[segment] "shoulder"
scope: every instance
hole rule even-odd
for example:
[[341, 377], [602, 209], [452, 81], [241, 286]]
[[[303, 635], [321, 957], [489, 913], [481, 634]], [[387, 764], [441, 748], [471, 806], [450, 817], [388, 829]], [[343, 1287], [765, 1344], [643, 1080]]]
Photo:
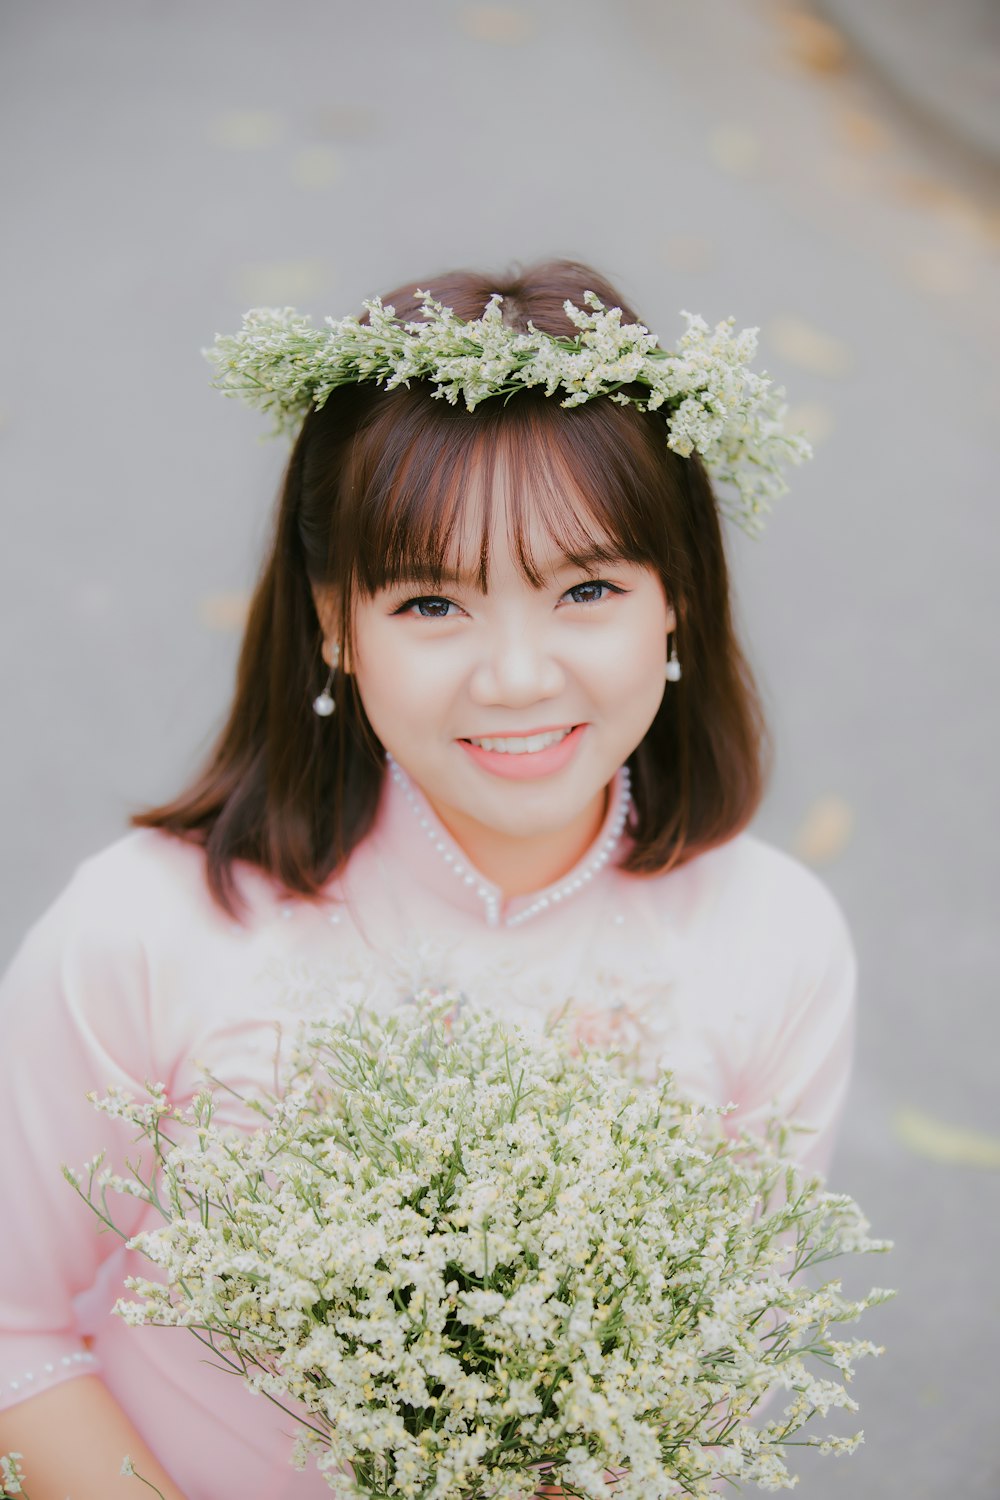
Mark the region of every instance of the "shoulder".
[[134, 1076], [164, 1076], [185, 1048], [194, 1027], [248, 983], [255, 955], [255, 923], [274, 896], [270, 880], [249, 868], [239, 887], [248, 894], [249, 917], [241, 926], [216, 903], [208, 887], [204, 850], [158, 830], [134, 830], [83, 861], [55, 900], [28, 929], [0, 980], [0, 1031], [17, 1025], [36, 1037], [39, 1028], [52, 1027], [66, 1048], [97, 1049], [99, 1056], [142, 1058]]
[[[81, 862], [51, 906], [38, 918], [26, 941], [37, 936], [51, 943], [62, 942], [106, 951], [133, 952], [155, 943], [162, 935], [177, 943], [196, 930], [229, 930], [234, 920], [217, 904], [208, 886], [205, 852], [197, 845], [155, 829], [135, 829]], [[259, 871], [241, 870], [240, 886], [254, 908], [267, 900], [269, 883]]]
[[193, 913], [211, 898], [205, 876], [205, 855], [197, 846], [155, 829], [135, 829], [79, 863], [56, 904], [63, 907], [68, 915], [85, 924], [134, 931], [152, 928], [182, 912]]
[[823, 880], [794, 856], [746, 831], [711, 850], [703, 852], [675, 870], [650, 878], [650, 896], [660, 918], [707, 957], [722, 955], [728, 967], [745, 966], [749, 970], [779, 972], [804, 983], [835, 968], [854, 969], [854, 949], [848, 925], [840, 903]]
[[769, 929], [773, 925], [786, 932], [792, 926], [811, 936], [847, 937], [847, 925], [842, 908], [826, 883], [812, 870], [791, 854], [749, 833], [742, 834], [700, 857], [705, 862], [708, 879], [714, 883], [720, 900], [752, 914]]

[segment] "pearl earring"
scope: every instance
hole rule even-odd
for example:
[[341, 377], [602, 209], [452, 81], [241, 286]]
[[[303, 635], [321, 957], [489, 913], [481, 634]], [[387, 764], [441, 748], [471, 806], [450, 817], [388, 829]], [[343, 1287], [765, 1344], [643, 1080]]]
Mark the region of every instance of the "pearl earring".
[[682, 673], [681, 666], [676, 653], [676, 646], [671, 640], [670, 655], [665, 665], [665, 676], [668, 681], [675, 682], [681, 679]]
[[340, 659], [340, 650], [339, 643], [333, 643], [330, 648], [331, 663], [328, 678], [324, 689], [313, 701], [312, 708], [319, 717], [328, 717], [334, 713], [336, 706], [331, 690], [334, 680], [336, 669]]

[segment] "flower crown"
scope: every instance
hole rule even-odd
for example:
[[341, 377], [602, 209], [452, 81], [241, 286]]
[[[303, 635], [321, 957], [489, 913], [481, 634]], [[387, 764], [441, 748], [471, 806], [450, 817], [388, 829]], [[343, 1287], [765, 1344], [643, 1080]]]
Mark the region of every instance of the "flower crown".
[[351, 316], [316, 328], [293, 308], [250, 310], [236, 335], [219, 335], [205, 355], [216, 370], [215, 388], [275, 417], [274, 433], [292, 435], [310, 409], [321, 408], [333, 390], [348, 383], [375, 382], [388, 390], [416, 379], [433, 382], [433, 395], [456, 405], [461, 394], [470, 412], [483, 399], [541, 385], [547, 397], [564, 390], [563, 407], [575, 407], [601, 395], [645, 411], [665, 410], [668, 446], [682, 457], [698, 451], [716, 483], [729, 489], [719, 493], [720, 508], [752, 536], [759, 533], [772, 499], [788, 491], [781, 465], [801, 462], [813, 452], [804, 436], [783, 432], [783, 388], [773, 388], [768, 376], [747, 369], [757, 347], [757, 328], [733, 334], [734, 318], [718, 323], [713, 332], [700, 316], [682, 311], [688, 327], [673, 351], [659, 348], [655, 337], [640, 323], [622, 323], [621, 308], [606, 308], [593, 291], [583, 293], [588, 312], [566, 300], [563, 308], [579, 332], [574, 338], [549, 335], [530, 324], [520, 333], [503, 322], [501, 294], [492, 294], [479, 320], [463, 321], [426, 291], [416, 290], [423, 321], [403, 322], [379, 297], [365, 303], [367, 323]]

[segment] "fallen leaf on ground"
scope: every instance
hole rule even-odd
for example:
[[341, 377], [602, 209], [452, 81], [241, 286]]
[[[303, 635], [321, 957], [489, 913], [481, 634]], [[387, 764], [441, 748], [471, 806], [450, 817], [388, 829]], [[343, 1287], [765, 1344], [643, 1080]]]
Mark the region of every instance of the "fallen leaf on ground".
[[799, 858], [811, 865], [820, 865], [831, 861], [840, 855], [849, 842], [853, 831], [855, 820], [854, 810], [846, 800], [836, 795], [827, 795], [816, 800], [806, 813], [793, 839], [792, 850]]
[[932, 213], [935, 217], [964, 232], [977, 235], [988, 233], [986, 218], [979, 206], [969, 195], [940, 179], [921, 175], [908, 174], [896, 178], [895, 186], [905, 200]]
[[791, 433], [802, 432], [811, 443], [818, 444], [829, 438], [836, 425], [833, 409], [825, 403], [817, 401], [798, 403], [789, 407], [785, 420], [785, 429]]
[[761, 145], [758, 137], [744, 127], [727, 125], [715, 128], [710, 135], [708, 145], [709, 156], [717, 166], [730, 173], [741, 175], [753, 172], [759, 164], [761, 157]]
[[331, 269], [326, 262], [316, 259], [266, 263], [248, 263], [234, 269], [231, 278], [231, 285], [236, 295], [247, 304], [274, 306], [296, 305], [329, 287], [332, 275]]
[[903, 262], [904, 273], [911, 284], [921, 290], [937, 295], [952, 296], [960, 294], [968, 285], [968, 271], [957, 257], [947, 252], [930, 248], [915, 248], [906, 255]]
[[333, 183], [340, 174], [340, 155], [331, 147], [323, 144], [302, 148], [294, 157], [292, 165], [292, 176], [297, 185], [306, 189], [315, 190], [324, 189]]
[[524, 11], [510, 6], [487, 4], [466, 4], [460, 10], [458, 20], [463, 30], [475, 39], [495, 44], [516, 44], [525, 41], [534, 31], [533, 21]]
[[973, 1130], [948, 1124], [909, 1107], [901, 1107], [896, 1110], [893, 1120], [893, 1128], [896, 1138], [911, 1151], [927, 1159], [948, 1165], [971, 1166], [987, 1170], [1000, 1170], [1000, 1138]]
[[316, 134], [327, 139], [342, 140], [356, 140], [371, 135], [376, 128], [377, 116], [374, 110], [365, 105], [343, 104], [333, 104], [322, 107], [311, 116], [312, 127]]
[[276, 144], [285, 134], [285, 123], [282, 117], [274, 111], [254, 110], [230, 110], [216, 116], [210, 126], [210, 139], [217, 145], [227, 149], [242, 150], [262, 149]]
[[815, 73], [831, 73], [843, 68], [848, 58], [848, 47], [843, 35], [831, 24], [805, 11], [790, 8], [777, 18], [787, 34], [787, 54], [801, 67]]
[[679, 273], [699, 272], [711, 268], [717, 261], [715, 249], [710, 239], [694, 236], [687, 236], [680, 235], [669, 237], [664, 246], [664, 259], [668, 268]]
[[871, 115], [855, 109], [848, 109], [841, 112], [838, 118], [838, 125], [842, 139], [854, 149], [867, 154], [886, 149], [890, 142], [889, 132], [884, 124]]
[[778, 315], [763, 330], [769, 343], [783, 359], [804, 370], [829, 377], [843, 377], [852, 367], [852, 358], [847, 345], [840, 339], [819, 329], [803, 320], [790, 315]]
[[218, 593], [204, 597], [200, 602], [198, 612], [201, 623], [211, 629], [223, 631], [238, 631], [243, 629], [248, 613], [250, 598], [246, 592], [240, 591]]

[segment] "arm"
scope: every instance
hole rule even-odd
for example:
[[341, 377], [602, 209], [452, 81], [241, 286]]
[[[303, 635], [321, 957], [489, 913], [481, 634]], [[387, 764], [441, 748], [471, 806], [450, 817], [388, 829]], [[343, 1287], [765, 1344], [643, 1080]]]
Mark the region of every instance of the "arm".
[[800, 870], [796, 883], [773, 893], [779, 910], [778, 928], [773, 941], [777, 982], [763, 982], [757, 1032], [739, 1079], [738, 1109], [730, 1119], [758, 1132], [772, 1108], [807, 1129], [790, 1137], [789, 1149], [805, 1171], [827, 1176], [846, 1099], [853, 1060], [856, 1014], [857, 964], [852, 940], [842, 913], [832, 895], [811, 872]]
[[16, 1451], [23, 1455], [26, 1491], [31, 1500], [110, 1500], [142, 1500], [143, 1490], [136, 1479], [121, 1475], [123, 1457], [130, 1457], [136, 1470], [162, 1493], [164, 1500], [185, 1500], [97, 1376], [70, 1380], [0, 1413], [0, 1453]]
[[[179, 1500], [178, 1493], [98, 1376], [99, 1365], [80, 1336], [73, 1299], [91, 1287], [103, 1263], [119, 1246], [62, 1177], [61, 1163], [79, 1167], [104, 1147], [116, 1171], [137, 1150], [127, 1130], [94, 1109], [85, 1096], [114, 1084], [140, 1095], [157, 1066], [149, 1036], [147, 978], [142, 946], [110, 902], [93, 898], [85, 874], [80, 874], [29, 933], [0, 985], [0, 1376], [0, 1452], [23, 1453], [30, 1500], [81, 1500], [122, 1493], [140, 1500], [139, 1485], [119, 1472], [126, 1453], [169, 1500]], [[114, 1207], [124, 1232], [138, 1229], [142, 1207], [124, 1199]]]

